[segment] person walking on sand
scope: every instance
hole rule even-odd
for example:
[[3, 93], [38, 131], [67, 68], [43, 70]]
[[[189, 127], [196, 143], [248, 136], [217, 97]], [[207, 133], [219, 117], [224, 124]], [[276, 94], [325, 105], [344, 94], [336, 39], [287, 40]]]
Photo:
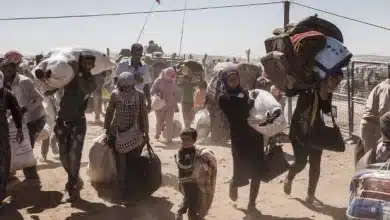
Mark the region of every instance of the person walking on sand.
[[[149, 142], [149, 128], [148, 113], [146, 108], [144, 94], [135, 88], [136, 81], [133, 73], [125, 72], [118, 77], [117, 88], [112, 92], [106, 113], [104, 125], [106, 131], [108, 143], [111, 148], [115, 149], [116, 155], [117, 178], [119, 186], [119, 192], [125, 203], [128, 198], [134, 199], [137, 191], [136, 173], [137, 169], [137, 159], [141, 154], [145, 142]], [[134, 132], [129, 135], [128, 140], [121, 140], [118, 138], [118, 134], [124, 132], [128, 132], [132, 128]]]
[[11, 154], [11, 150], [9, 136], [9, 127], [7, 117], [7, 110], [10, 110], [12, 117], [14, 123], [17, 129], [16, 138], [20, 144], [24, 138], [22, 130], [22, 114], [16, 98], [11, 91], [4, 87], [4, 76], [2, 72], [0, 72], [0, 135], [0, 205], [6, 197], [6, 191], [10, 172]]
[[[26, 115], [25, 116], [30, 137], [31, 147], [34, 149], [35, 141], [38, 136], [43, 129], [46, 123], [46, 113], [43, 104], [43, 95], [39, 92], [34, 83], [31, 79], [26, 76], [22, 75], [17, 72], [17, 64], [12, 60], [5, 59], [1, 64], [1, 67], [4, 74], [4, 82], [6, 87], [14, 93], [16, 97], [21, 108], [22, 114]], [[23, 172], [26, 178], [26, 179], [34, 181], [40, 186], [40, 179], [37, 170], [36, 165], [31, 167], [27, 167], [23, 169]]]
[[[287, 195], [291, 195], [292, 183], [296, 175], [304, 169], [309, 158], [309, 163], [310, 167], [309, 172], [309, 181], [306, 202], [311, 203], [322, 203], [317, 199], [315, 197], [315, 193], [320, 176], [320, 168], [323, 150], [315, 148], [309, 145], [310, 141], [309, 130], [313, 127], [318, 126], [322, 126], [324, 123], [321, 113], [327, 114], [331, 112], [331, 105], [332, 95], [331, 91], [337, 87], [343, 77], [341, 72], [331, 76], [322, 84], [321, 89], [316, 88], [307, 90], [299, 90], [292, 88], [296, 80], [290, 80], [285, 91], [286, 97], [292, 97], [298, 95], [297, 103], [292, 118], [289, 134], [294, 153], [295, 160], [287, 174], [284, 184], [283, 190]], [[315, 104], [315, 100], [318, 100], [318, 108], [314, 108]]]
[[[80, 190], [82, 187], [82, 181], [79, 175], [82, 153], [87, 126], [85, 114], [90, 96], [96, 88], [96, 84], [90, 71], [94, 67], [96, 58], [91, 53], [82, 53], [79, 58], [78, 62], [74, 68], [75, 72], [75, 76], [70, 83], [63, 88], [63, 94], [61, 99], [54, 130], [58, 143], [60, 154], [60, 160], [68, 176], [68, 180], [65, 186], [68, 196], [65, 200], [68, 202], [74, 202], [80, 199]], [[46, 95], [51, 95], [57, 92], [58, 89], [46, 92]]]
[[222, 71], [222, 93], [219, 97], [219, 105], [224, 114], [227, 116], [230, 126], [231, 149], [233, 160], [233, 176], [230, 183], [229, 195], [232, 201], [236, 201], [238, 197], [238, 188], [250, 184], [249, 202], [247, 208], [251, 212], [256, 212], [256, 201], [260, 185], [260, 181], [264, 159], [264, 150], [263, 135], [248, 125], [247, 120], [250, 110], [254, 104], [254, 100], [250, 99], [249, 96], [248, 91], [243, 89], [240, 85], [239, 73], [236, 65], [226, 67]]
[[166, 140], [168, 143], [172, 142], [173, 128], [173, 122], [174, 114], [178, 109], [177, 103], [180, 97], [180, 93], [178, 88], [176, 84], [176, 71], [172, 68], [168, 68], [163, 70], [159, 77], [156, 80], [152, 86], [151, 90], [151, 94], [158, 96], [165, 101], [166, 105], [161, 109], [155, 111], [156, 117], [156, 132], [155, 139], [159, 139], [161, 134], [164, 129], [166, 129]]

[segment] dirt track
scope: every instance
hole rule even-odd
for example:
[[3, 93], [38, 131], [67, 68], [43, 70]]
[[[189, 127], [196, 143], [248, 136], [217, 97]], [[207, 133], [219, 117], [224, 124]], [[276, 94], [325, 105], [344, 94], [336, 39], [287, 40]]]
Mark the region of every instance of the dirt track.
[[[162, 143], [153, 141], [153, 145], [163, 164], [164, 184], [151, 198], [144, 201], [135, 208], [125, 208], [109, 202], [109, 190], [96, 190], [89, 182], [86, 173], [86, 168], [88, 164], [88, 153], [94, 138], [102, 132], [102, 127], [94, 125], [89, 125], [85, 144], [81, 174], [86, 184], [80, 194], [84, 200], [73, 205], [61, 203], [66, 179], [65, 172], [57, 158], [49, 154], [50, 163], [45, 163], [40, 160], [40, 143], [35, 150], [35, 154], [39, 161], [39, 173], [41, 177], [43, 186], [41, 191], [37, 191], [23, 183], [23, 176], [21, 172], [16, 173], [22, 182], [12, 187], [11, 193], [12, 199], [10, 203], [5, 206], [0, 214], [0, 220], [20, 220], [24, 219], [43, 220], [165, 220], [172, 220], [182, 197], [177, 188], [177, 170], [174, 163], [173, 155], [179, 145], [178, 139], [173, 146], [168, 147]], [[270, 183], [261, 185], [257, 206], [263, 215], [258, 217], [245, 216], [244, 210], [248, 200], [249, 188], [245, 187], [239, 190], [239, 199], [237, 203], [230, 202], [228, 195], [228, 182], [231, 175], [232, 160], [229, 147], [207, 146], [213, 149], [218, 158], [218, 182], [215, 200], [206, 220], [243, 220], [258, 219], [267, 220], [290, 219], [315, 220], [328, 219], [345, 220], [345, 211], [348, 198], [349, 182], [353, 172], [353, 162], [352, 158], [353, 146], [348, 146], [346, 152], [342, 154], [330, 153], [326, 152], [323, 157], [321, 178], [319, 184], [317, 196], [325, 205], [321, 207], [314, 207], [306, 205], [303, 201], [307, 187], [308, 167], [298, 176], [293, 185], [293, 191], [291, 196], [287, 196], [283, 193], [281, 180], [284, 176]], [[151, 132], [150, 137], [154, 136], [154, 116], [153, 112], [150, 116]], [[290, 146], [287, 143], [284, 147], [285, 152], [291, 152]], [[92, 115], [88, 115], [90, 120]]]

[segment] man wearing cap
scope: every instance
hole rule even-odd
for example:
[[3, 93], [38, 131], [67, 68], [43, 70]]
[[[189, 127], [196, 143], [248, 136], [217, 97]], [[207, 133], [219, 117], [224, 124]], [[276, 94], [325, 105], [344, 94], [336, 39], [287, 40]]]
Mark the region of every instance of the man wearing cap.
[[116, 82], [116, 78], [123, 72], [131, 72], [136, 76], [139, 83], [135, 86], [137, 90], [143, 92], [146, 98], [148, 111], [150, 112], [151, 108], [150, 83], [151, 85], [152, 80], [147, 66], [141, 61], [143, 54], [143, 45], [136, 43], [131, 46], [131, 58], [125, 59], [125, 58], [120, 61], [117, 67], [116, 72], [114, 76], [114, 82]]
[[[60, 159], [64, 168], [68, 175], [68, 181], [65, 187], [69, 195], [66, 201], [71, 202], [77, 201], [80, 197], [80, 188], [82, 188], [82, 181], [79, 177], [79, 173], [83, 146], [87, 127], [85, 113], [88, 104], [88, 100], [93, 92], [96, 88], [96, 84], [90, 71], [94, 67], [96, 58], [92, 54], [86, 53], [82, 53], [79, 58], [79, 62], [73, 65], [75, 76], [70, 83], [63, 88], [63, 92], [57, 116], [56, 124], [54, 128], [54, 132], [57, 138], [60, 154]], [[54, 90], [45, 94], [48, 95], [53, 94], [58, 90]]]
[[[46, 120], [45, 118], [46, 114], [45, 110], [43, 106], [43, 96], [36, 87], [34, 83], [31, 79], [26, 76], [19, 74], [18, 70], [17, 65], [13, 59], [7, 59], [7, 55], [4, 60], [1, 64], [1, 68], [4, 75], [4, 86], [13, 92], [25, 117], [30, 137], [31, 147], [34, 148], [35, 141], [38, 136], [44, 127]], [[40, 183], [38, 174], [36, 166], [33, 166], [22, 169], [27, 180], [35, 180]]]

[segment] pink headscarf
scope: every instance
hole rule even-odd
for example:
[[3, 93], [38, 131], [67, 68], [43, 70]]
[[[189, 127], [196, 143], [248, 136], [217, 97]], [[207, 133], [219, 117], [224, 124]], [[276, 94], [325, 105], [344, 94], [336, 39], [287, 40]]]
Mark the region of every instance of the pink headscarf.
[[173, 107], [177, 105], [178, 89], [176, 83], [175, 84], [176, 78], [176, 73], [174, 69], [172, 68], [167, 68], [162, 71], [160, 75], [156, 80], [153, 85], [151, 91], [152, 95], [154, 92], [159, 93], [166, 103], [166, 107]]
[[163, 70], [160, 76], [163, 80], [173, 82], [177, 81], [176, 80], [176, 71], [172, 68], [167, 68]]

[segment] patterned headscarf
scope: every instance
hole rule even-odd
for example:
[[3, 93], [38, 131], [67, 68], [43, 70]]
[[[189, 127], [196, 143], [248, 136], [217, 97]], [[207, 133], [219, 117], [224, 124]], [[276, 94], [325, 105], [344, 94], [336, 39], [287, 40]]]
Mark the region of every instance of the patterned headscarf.
[[231, 88], [228, 84], [228, 77], [232, 74], [236, 74], [239, 79], [239, 73], [237, 69], [238, 66], [235, 64], [233, 64], [226, 67], [221, 70], [222, 74], [222, 92], [229, 96], [235, 96], [242, 92], [242, 88], [241, 88], [240, 84], [236, 87], [238, 88]]
[[120, 74], [118, 78], [117, 85], [118, 89], [120, 90], [129, 88], [134, 87], [134, 86], [136, 83], [135, 77], [134, 77], [133, 73], [129, 72], [124, 72]]

